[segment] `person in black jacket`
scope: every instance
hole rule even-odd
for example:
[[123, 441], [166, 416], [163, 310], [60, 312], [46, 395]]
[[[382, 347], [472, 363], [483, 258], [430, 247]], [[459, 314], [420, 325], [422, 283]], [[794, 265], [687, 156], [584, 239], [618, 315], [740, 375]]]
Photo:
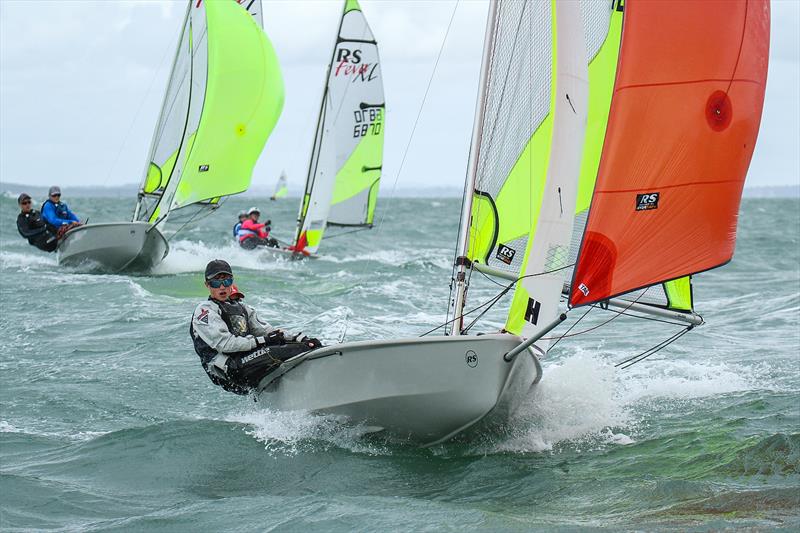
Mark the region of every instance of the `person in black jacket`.
[[18, 198], [18, 203], [21, 209], [17, 219], [17, 227], [19, 232], [22, 237], [28, 240], [29, 244], [47, 252], [54, 252], [58, 243], [57, 237], [48, 228], [39, 211], [33, 210], [31, 197], [27, 193], [22, 193]]

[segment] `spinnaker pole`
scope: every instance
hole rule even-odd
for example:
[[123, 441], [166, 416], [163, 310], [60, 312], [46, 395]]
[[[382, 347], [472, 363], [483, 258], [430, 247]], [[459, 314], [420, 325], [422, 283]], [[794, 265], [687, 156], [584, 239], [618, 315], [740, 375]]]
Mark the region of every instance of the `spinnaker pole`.
[[456, 271], [455, 275], [456, 285], [454, 304], [454, 321], [449, 335], [460, 335], [463, 324], [463, 311], [468, 283], [466, 273], [469, 263], [467, 256], [469, 245], [471, 218], [474, 192], [477, 174], [480, 149], [480, 140], [482, 136], [484, 120], [486, 109], [486, 93], [488, 74], [491, 62], [491, 54], [495, 33], [495, 24], [497, 12], [497, 0], [491, 0], [488, 12], [479, 84], [479, 90], [476, 107], [468, 166], [468, 172], [464, 190], [458, 248], [455, 263]]

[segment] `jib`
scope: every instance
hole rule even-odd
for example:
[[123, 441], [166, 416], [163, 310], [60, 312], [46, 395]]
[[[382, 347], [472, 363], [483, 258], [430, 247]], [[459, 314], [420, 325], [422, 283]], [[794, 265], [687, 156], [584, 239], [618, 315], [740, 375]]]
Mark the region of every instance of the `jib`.
[[353, 64], [357, 64], [361, 62], [361, 50], [353, 50], [353, 51], [343, 48], [338, 49], [337, 62], [345, 62]]

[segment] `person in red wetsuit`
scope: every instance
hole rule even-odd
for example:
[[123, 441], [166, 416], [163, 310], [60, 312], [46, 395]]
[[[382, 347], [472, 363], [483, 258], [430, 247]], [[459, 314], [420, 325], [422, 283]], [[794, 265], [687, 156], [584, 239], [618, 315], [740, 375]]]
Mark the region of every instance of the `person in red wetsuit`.
[[277, 240], [269, 236], [271, 220], [267, 220], [266, 223], [259, 223], [260, 212], [256, 207], [252, 207], [247, 213], [248, 218], [242, 223], [240, 232], [239, 243], [241, 247], [250, 250], [254, 249], [259, 246], [274, 247], [279, 247]]

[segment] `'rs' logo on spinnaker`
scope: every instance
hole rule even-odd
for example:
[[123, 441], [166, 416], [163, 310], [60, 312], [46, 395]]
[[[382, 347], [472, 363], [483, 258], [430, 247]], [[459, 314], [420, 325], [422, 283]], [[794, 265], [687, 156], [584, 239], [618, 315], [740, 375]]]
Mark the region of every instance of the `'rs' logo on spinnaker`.
[[650, 193], [637, 194], [636, 199], [636, 211], [650, 210], [658, 208], [658, 204], [660, 196], [660, 192], [656, 192]]

